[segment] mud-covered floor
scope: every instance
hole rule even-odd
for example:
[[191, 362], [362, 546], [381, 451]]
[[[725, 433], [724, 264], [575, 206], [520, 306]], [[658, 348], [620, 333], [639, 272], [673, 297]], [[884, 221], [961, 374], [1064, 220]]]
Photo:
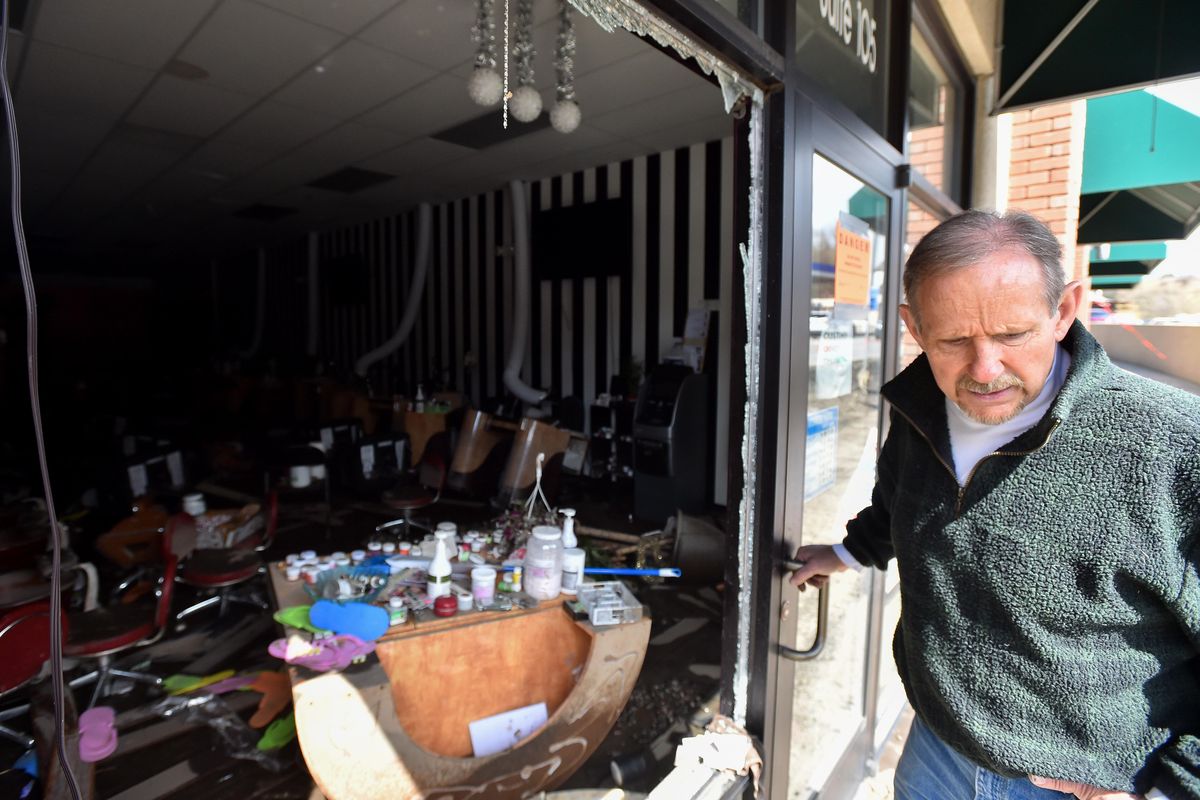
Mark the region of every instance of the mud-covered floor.
[[[254, 692], [233, 692], [186, 708], [139, 684], [116, 684], [117, 691], [101, 702], [117, 709], [118, 752], [95, 765], [95, 797], [119, 800], [272, 798], [305, 800], [318, 797], [296, 741], [268, 754], [254, 747], [262, 733], [247, 726], [261, 696]], [[639, 679], [623, 714], [593, 756], [559, 788], [568, 789], [616, 787], [612, 763], [617, 762], [624, 789], [648, 792], [671, 767], [675, 744], [689, 733], [688, 725], [712, 713], [719, 685], [722, 599], [720, 587], [665, 583], [652, 585], [630, 578], [630, 584], [652, 618], [651, 639]], [[162, 641], [118, 658], [117, 666], [142, 670], [164, 677], [176, 674], [206, 675], [230, 669], [239, 674], [281, 669], [282, 664], [267, 653], [267, 644], [281, 632], [268, 613], [245, 606], [232, 606], [222, 618], [213, 609], [190, 617], [186, 628], [173, 630]], [[389, 517], [386, 508], [366, 501], [335, 502], [335, 511], [328, 516], [308, 496], [283, 499], [278, 537], [268, 556], [280, 560], [284, 554], [310, 548], [322, 552], [360, 548], [376, 525]], [[639, 534], [648, 528], [630, 522], [605, 488], [578, 484], [568, 499], [578, 507], [581, 523]], [[432, 516], [470, 528], [495, 514], [482, 505], [440, 504]], [[0, 742], [0, 765], [7, 766], [21, 753], [18, 747]], [[173, 608], [178, 612], [194, 597], [188, 587], [178, 586]], [[89, 686], [74, 692], [79, 709], [86, 708], [92, 694]], [[27, 718], [9, 721], [9, 726], [30, 730]]]

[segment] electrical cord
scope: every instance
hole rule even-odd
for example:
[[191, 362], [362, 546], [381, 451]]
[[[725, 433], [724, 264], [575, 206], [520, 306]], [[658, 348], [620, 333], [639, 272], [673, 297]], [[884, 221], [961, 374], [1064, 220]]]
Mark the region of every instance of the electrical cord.
[[11, 217], [26, 308], [27, 336], [26, 349], [32, 417], [41, 475], [52, 536], [51, 595], [50, 600], [50, 653], [52, 689], [54, 712], [54, 742], [65, 779], [73, 800], [81, 800], [80, 791], [71, 770], [66, 748], [64, 683], [62, 658], [61, 571], [62, 534], [53, 498], [46, 455], [39, 396], [37, 349], [37, 307], [21, 211], [21, 193], [20, 164], [15, 109], [8, 74], [9, 1], [3, 0], [2, 21], [0, 29], [0, 83], [6, 117], [11, 169]]

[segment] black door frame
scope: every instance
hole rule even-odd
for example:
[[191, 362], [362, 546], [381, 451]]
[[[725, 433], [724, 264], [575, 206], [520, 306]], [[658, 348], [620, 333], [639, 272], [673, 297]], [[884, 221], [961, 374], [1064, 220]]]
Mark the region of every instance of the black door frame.
[[[758, 532], [759, 552], [770, 556], [759, 560], [755, 634], [759, 636], [754, 655], [759, 661], [751, 671], [766, 678], [754, 687], [748, 724], [761, 731], [765, 750], [767, 798], [786, 798], [792, 721], [791, 702], [796, 670], [804, 667], [776, 657], [778, 646], [797, 647], [794, 623], [781, 626], [780, 611], [792, 592], [777, 564], [801, 542], [783, 536], [786, 515], [802, 521], [802, 511], [787, 511], [788, 486], [803, 486], [804, 457], [803, 437], [789, 449], [787, 439], [790, 421], [807, 419], [807, 377], [793, 380], [792, 375], [808, 376], [808, 346], [796, 346], [797, 341], [807, 344], [809, 320], [805, 310], [811, 300], [812, 209], [820, 199], [812, 195], [812, 158], [821, 155], [889, 198], [887, 267], [884, 297], [884, 376], [895, 374], [899, 329], [898, 314], [903, 215], [908, 197], [902, 184], [904, 157], [879, 139], [870, 143], [861, 137], [862, 129], [850, 130], [817, 102], [799, 91], [788, 91], [786, 115], [790, 146], [785, 148], [784, 169], [790, 190], [780, 208], [786, 212], [785, 240], [778, 263], [768, 258], [768, 269], [780, 263], [778, 287], [769, 300], [778, 320], [774, 351], [769, 357], [777, 380], [763, 392], [772, 391], [776, 413], [764, 406], [761, 415], [775, 423], [761, 447], [763, 474], [774, 476], [761, 487], [780, 501], [771, 503], [770, 513], [760, 506], [762, 529]], [[857, 786], [874, 754], [878, 677], [882, 652], [882, 572], [872, 577], [874, 602], [868, 619], [865, 722], [845, 760], [834, 772], [838, 784], [829, 787], [834, 796]], [[776, 331], [763, 330], [768, 344]]]

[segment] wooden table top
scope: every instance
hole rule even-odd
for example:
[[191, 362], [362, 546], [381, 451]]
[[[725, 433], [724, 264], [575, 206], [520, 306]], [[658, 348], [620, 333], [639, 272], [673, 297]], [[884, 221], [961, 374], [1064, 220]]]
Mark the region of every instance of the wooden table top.
[[[420, 636], [447, 630], [499, 621], [505, 619], [557, 609], [562, 605], [564, 598], [558, 598], [542, 601], [532, 608], [514, 608], [508, 611], [459, 611], [452, 617], [437, 617], [429, 609], [414, 613], [410, 610], [406, 622], [393, 626], [377, 641], [384, 642]], [[269, 565], [269, 577], [277, 608], [283, 608], [300, 605], [311, 605], [314, 601], [305, 590], [303, 581], [287, 581], [284, 570], [277, 561]], [[388, 597], [394, 589], [402, 585], [394, 574], [380, 597]], [[588, 631], [594, 631], [590, 625], [581, 623]], [[288, 633], [296, 632], [289, 628]]]

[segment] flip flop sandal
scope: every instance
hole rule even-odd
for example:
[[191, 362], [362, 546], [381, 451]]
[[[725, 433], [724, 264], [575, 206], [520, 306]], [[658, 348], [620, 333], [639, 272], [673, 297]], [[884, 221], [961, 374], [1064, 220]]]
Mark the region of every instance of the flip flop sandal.
[[256, 729], [265, 727], [287, 707], [291, 701], [291, 686], [290, 679], [285, 670], [277, 672], [264, 671], [259, 674], [250, 688], [263, 694], [262, 698], [256, 711], [249, 721], [249, 726]]
[[268, 647], [269, 653], [291, 664], [322, 672], [338, 669], [344, 669], [356, 660], [374, 651], [374, 642], [365, 642], [352, 634], [341, 634], [307, 643], [299, 637], [291, 637], [274, 641]]
[[278, 610], [273, 616], [276, 621], [284, 625], [318, 634], [329, 634], [329, 630], [320, 628], [312, 624], [310, 620], [310, 605], [298, 605]]
[[256, 746], [259, 751], [268, 751], [278, 749], [292, 741], [296, 736], [296, 726], [293, 711], [271, 723], [267, 728]]
[[311, 623], [316, 626], [330, 630], [338, 634], [351, 634], [364, 641], [373, 641], [381, 637], [387, 630], [390, 624], [389, 613], [383, 608], [365, 603], [353, 602], [342, 604], [321, 600], [312, 606], [309, 613]]
[[183, 674], [174, 675], [164, 679], [163, 686], [169, 695], [175, 696], [189, 693], [201, 688], [223, 681], [232, 677], [237, 673], [231, 669], [205, 676], [194, 676]]
[[205, 688], [206, 693], [216, 695], [227, 693], [233, 691], [245, 689], [249, 687], [257, 680], [257, 674], [250, 674], [231, 677], [208, 685]]
[[78, 716], [80, 760], [89, 763], [96, 762], [108, 757], [116, 750], [118, 735], [115, 726], [115, 713], [112, 707], [100, 706], [89, 709]]

